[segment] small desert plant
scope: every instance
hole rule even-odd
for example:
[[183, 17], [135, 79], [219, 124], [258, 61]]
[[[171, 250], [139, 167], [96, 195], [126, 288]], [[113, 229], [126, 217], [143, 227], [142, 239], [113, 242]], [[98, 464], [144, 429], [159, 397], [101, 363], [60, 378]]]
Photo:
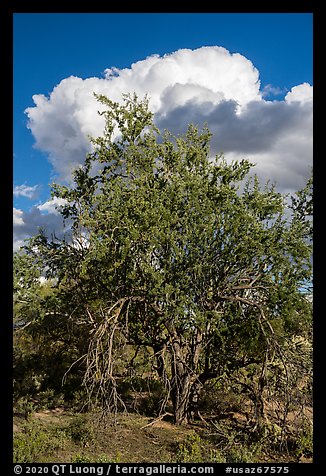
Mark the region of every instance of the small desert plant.
[[22, 430], [24, 431], [15, 434], [13, 441], [13, 461], [16, 463], [22, 463], [45, 462], [47, 456], [64, 447], [65, 443], [64, 438], [62, 438], [63, 433], [56, 430], [46, 431], [35, 422], [25, 424]]
[[78, 415], [70, 422], [66, 429], [66, 433], [75, 443], [80, 444], [84, 446], [94, 443], [95, 439], [95, 435], [93, 427], [85, 415]]
[[25, 397], [18, 399], [15, 406], [15, 411], [22, 414], [27, 421], [35, 410], [35, 405], [29, 398]]
[[116, 463], [120, 462], [120, 454], [117, 454], [116, 458], [109, 457], [109, 456], [105, 454], [101, 454], [95, 457], [92, 457], [85, 453], [76, 453], [72, 458], [71, 462], [74, 463]]
[[308, 458], [313, 456], [313, 438], [312, 425], [306, 425], [303, 426], [303, 427], [299, 433], [296, 440], [297, 447], [295, 451], [296, 456], [300, 459], [301, 456], [308, 457]]
[[200, 436], [194, 432], [187, 435], [183, 441], [178, 443], [176, 457], [176, 462], [191, 463], [203, 462], [202, 449], [202, 442]]

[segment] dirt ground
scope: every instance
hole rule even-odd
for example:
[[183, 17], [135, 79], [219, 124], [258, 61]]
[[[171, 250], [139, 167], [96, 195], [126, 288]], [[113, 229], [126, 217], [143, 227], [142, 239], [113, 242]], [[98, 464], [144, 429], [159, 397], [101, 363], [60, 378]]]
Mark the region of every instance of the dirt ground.
[[[213, 454], [215, 446], [205, 438], [210, 432], [202, 421], [192, 425], [182, 426], [173, 425], [172, 419], [169, 415], [157, 420], [137, 414], [126, 414], [118, 415], [115, 424], [109, 418], [105, 421], [99, 421], [97, 416], [87, 414], [87, 422], [85, 419], [85, 428], [95, 428], [91, 442], [79, 441], [73, 441], [65, 436], [65, 429], [79, 418], [86, 418], [85, 416], [71, 413], [62, 408], [57, 408], [49, 410], [38, 411], [32, 414], [27, 421], [20, 415], [14, 416], [13, 429], [15, 435], [26, 433], [26, 425], [33, 425], [44, 435], [62, 434], [62, 439], [60, 448], [53, 447], [52, 455], [48, 449], [46, 455], [40, 456], [38, 462], [75, 462], [76, 454], [88, 459], [83, 462], [95, 462], [102, 458], [103, 462], [154, 463], [175, 462], [177, 453], [181, 444], [194, 434], [199, 436], [201, 444], [204, 443], [203, 456]], [[227, 417], [240, 426], [245, 424], [246, 418], [242, 413], [233, 413]], [[265, 454], [263, 462], [276, 461], [279, 456]], [[311, 463], [313, 458], [301, 456], [296, 460], [303, 463]], [[307, 413], [312, 416], [311, 409], [307, 409]], [[295, 461], [291, 458], [286, 461]], [[286, 460], [277, 460], [282, 463]]]
[[[100, 455], [104, 455], [113, 462], [159, 462], [170, 461], [174, 456], [178, 442], [183, 441], [186, 435], [194, 430], [190, 427], [177, 427], [170, 422], [161, 420], [147, 426], [153, 419], [137, 415], [120, 415], [115, 426], [109, 422], [98, 425], [95, 422], [96, 430], [95, 440], [91, 444], [73, 445], [68, 442], [65, 447], [52, 456], [59, 462], [70, 462], [74, 453], [81, 453], [93, 457]], [[62, 409], [58, 409], [35, 412], [29, 419], [29, 424], [34, 423], [44, 431], [51, 427], [63, 428], [70, 424], [76, 416], [66, 412]], [[26, 421], [20, 416], [15, 416], [13, 425], [14, 435], [23, 431]]]

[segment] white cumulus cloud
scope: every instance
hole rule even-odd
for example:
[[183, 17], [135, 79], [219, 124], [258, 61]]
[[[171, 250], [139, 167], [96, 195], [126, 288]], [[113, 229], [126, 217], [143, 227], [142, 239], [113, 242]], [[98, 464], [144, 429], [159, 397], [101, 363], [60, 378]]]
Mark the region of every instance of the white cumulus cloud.
[[13, 226], [15, 227], [24, 225], [23, 215], [23, 211], [15, 208], [13, 208]]
[[306, 103], [312, 104], [313, 96], [313, 90], [311, 86], [307, 83], [303, 83], [303, 84], [293, 87], [290, 92], [286, 94], [285, 100], [288, 104], [295, 103], [295, 102], [303, 104]]
[[[112, 67], [105, 70], [105, 77], [83, 79], [73, 76], [64, 79], [56, 86], [48, 97], [41, 95], [32, 96], [36, 106], [27, 108], [28, 126], [35, 138], [37, 147], [46, 152], [60, 180], [69, 180], [72, 168], [82, 163], [91, 146], [87, 137], [101, 135], [105, 119], [96, 112], [102, 107], [93, 96], [93, 92], [104, 94], [116, 101], [121, 101], [123, 93], [135, 92], [141, 97], [148, 94], [155, 121], [159, 127], [171, 129], [174, 133], [183, 132], [191, 121], [201, 126], [206, 121], [213, 134], [212, 153], [223, 152], [227, 160], [247, 157], [257, 164], [255, 171], [264, 179], [270, 179], [277, 182], [281, 190], [293, 191], [302, 186], [306, 180], [312, 160], [312, 86], [306, 83], [293, 86], [283, 100], [266, 100], [266, 89], [260, 90], [259, 72], [248, 58], [217, 46], [194, 49], [182, 49], [164, 56], [154, 55], [134, 63], [128, 68], [120, 69]], [[268, 89], [279, 93], [277, 86], [268, 85]]]
[[21, 196], [32, 200], [37, 198], [39, 194], [39, 185], [29, 186], [25, 184], [21, 184], [23, 185], [18, 185], [14, 186], [13, 193], [14, 196], [17, 197]]
[[251, 101], [261, 100], [259, 77], [259, 73], [250, 61], [240, 54], [232, 54], [223, 47], [204, 47], [195, 50], [183, 49], [161, 57], [156, 54], [123, 69], [112, 68], [105, 71], [105, 78], [89, 78], [84, 80], [74, 76], [64, 79], [56, 86], [48, 97], [39, 94], [33, 95], [34, 107], [27, 108], [28, 126], [35, 138], [37, 147], [47, 153], [51, 163], [61, 179], [69, 179], [72, 168], [84, 161], [85, 155], [90, 149], [88, 135], [97, 136], [102, 132], [104, 119], [97, 112], [101, 107], [94, 97], [93, 92], [106, 95], [115, 101], [121, 101], [122, 93], [135, 92], [141, 97], [148, 93], [150, 100], [150, 108], [157, 114], [164, 116], [177, 106], [181, 106], [190, 101], [197, 101], [200, 105], [204, 102], [213, 106], [223, 101], [234, 100], [239, 108]]
[[40, 205], [34, 205], [30, 210], [26, 211], [15, 208], [13, 210], [13, 250], [16, 251], [24, 244], [24, 240], [37, 234], [40, 227], [43, 228], [47, 236], [54, 235], [59, 238], [62, 238], [65, 233], [69, 233], [69, 224], [65, 227], [62, 216], [59, 213], [57, 208], [64, 204], [64, 200], [55, 198], [48, 201]]
[[55, 197], [51, 199], [40, 205], [37, 205], [37, 207], [41, 212], [45, 212], [49, 214], [59, 215], [60, 213], [60, 208], [66, 204], [67, 203], [65, 199]]

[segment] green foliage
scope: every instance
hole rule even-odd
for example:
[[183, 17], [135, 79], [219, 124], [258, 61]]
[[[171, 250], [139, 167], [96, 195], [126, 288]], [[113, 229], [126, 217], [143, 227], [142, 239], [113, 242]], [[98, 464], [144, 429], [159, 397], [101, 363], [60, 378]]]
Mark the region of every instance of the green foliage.
[[95, 439], [95, 433], [92, 424], [88, 420], [86, 415], [80, 415], [75, 417], [69, 424], [66, 429], [66, 433], [74, 442], [83, 445], [81, 446], [86, 446], [94, 443]]
[[27, 398], [25, 397], [26, 398], [21, 398], [16, 402], [16, 406], [15, 408], [17, 412], [23, 415], [27, 421], [35, 409], [35, 404]]
[[250, 463], [257, 462], [257, 458], [256, 453], [253, 448], [239, 444], [240, 445], [238, 445], [227, 450], [224, 454], [225, 454], [225, 458], [227, 463]]
[[56, 428], [52, 430], [48, 431], [40, 427], [41, 426], [33, 421], [28, 423], [23, 427], [23, 431], [15, 434], [13, 440], [13, 463], [25, 463], [46, 462], [48, 455], [53, 453], [58, 450], [64, 448], [65, 442], [64, 435]]
[[193, 432], [186, 436], [184, 440], [177, 445], [176, 458], [176, 462], [181, 463], [199, 463], [208, 461], [218, 463], [253, 463], [258, 461], [261, 454], [261, 446], [250, 442], [246, 439], [242, 439], [240, 434], [234, 430], [227, 428], [227, 432], [224, 439], [212, 448], [208, 438], [201, 438], [197, 433]]
[[176, 456], [176, 462], [181, 463], [194, 463], [203, 462], [202, 446], [202, 442], [200, 437], [197, 433], [193, 432], [186, 436], [183, 441], [178, 443], [177, 447]]
[[41, 323], [32, 324], [24, 331], [17, 331], [14, 337], [13, 361], [14, 373], [14, 401], [16, 402], [21, 398], [34, 399], [37, 408], [61, 406], [65, 401], [72, 403], [76, 402], [77, 391], [81, 384], [82, 376], [79, 372], [83, 365], [76, 365], [65, 381], [65, 385], [62, 384], [64, 374], [79, 354], [73, 335], [60, 337], [60, 330], [56, 331], [48, 327], [46, 320]]
[[[295, 367], [295, 360], [286, 347], [288, 341], [299, 334], [310, 340], [311, 308], [301, 289], [311, 281], [311, 245], [312, 181], [293, 198], [289, 209], [285, 196], [278, 192], [273, 184], [261, 185], [257, 177], [251, 175], [253, 165], [247, 160], [228, 163], [221, 154], [210, 158], [210, 131], [190, 125], [184, 135], [174, 136], [169, 131], [161, 132], [153, 124], [153, 115], [148, 108], [148, 100], [126, 95], [122, 105], [98, 95], [106, 126], [102, 137], [90, 139], [94, 149], [86, 158], [84, 165], [75, 171], [73, 186], [52, 185], [52, 195], [66, 201], [61, 215], [72, 224], [71, 239], [48, 239], [42, 231], [25, 247], [25, 255], [17, 256], [15, 287], [17, 299], [17, 316], [32, 322], [28, 330], [39, 345], [34, 354], [48, 344], [48, 363], [42, 373], [43, 385], [50, 386], [50, 356], [75, 373], [74, 392], [78, 383], [77, 375], [84, 373], [83, 383], [91, 398], [110, 409], [120, 403], [117, 392], [117, 374], [124, 375], [130, 370], [136, 371], [136, 355], [140, 348], [152, 348], [151, 364], [171, 393], [176, 419], [180, 423], [188, 418], [190, 401], [183, 405], [183, 415], [176, 416], [193, 382], [205, 383], [209, 379], [223, 376], [235, 393], [245, 392], [254, 401], [262, 400], [268, 388], [275, 395], [277, 386], [271, 372], [272, 363], [278, 361], [286, 368], [288, 358]], [[289, 393], [297, 383], [283, 378], [283, 388]], [[38, 279], [44, 269], [49, 286], [42, 288]], [[27, 305], [19, 301], [31, 293]], [[130, 356], [130, 346], [136, 351]]]
[[96, 461], [93, 462], [98, 463], [120, 463], [121, 461], [121, 456], [120, 452], [117, 452], [116, 456], [112, 458], [110, 458], [105, 454], [101, 454], [96, 457]]
[[297, 436], [296, 439], [296, 446], [295, 453], [298, 458], [302, 457], [303, 456], [309, 458], [313, 456], [313, 432], [312, 425], [310, 424], [305, 424], [299, 431]]
[[71, 462], [74, 463], [92, 463], [94, 462], [92, 458], [89, 455], [81, 453], [77, 453], [72, 459]]
[[61, 406], [64, 406], [65, 402], [65, 397], [63, 393], [56, 392], [54, 389], [47, 389], [37, 394], [37, 402], [35, 406], [37, 410], [46, 409], [54, 409]]
[[124, 401], [124, 402], [128, 403], [132, 410], [147, 416], [156, 416], [161, 408], [162, 403], [166, 397], [166, 390], [162, 382], [156, 378], [130, 377], [132, 378], [126, 378], [119, 382], [117, 387], [119, 394]]
[[78, 454], [74, 455], [71, 461], [73, 463], [119, 463], [120, 461], [120, 455], [118, 454], [116, 458], [110, 458], [105, 454], [101, 454], [95, 457], [93, 457], [88, 454], [84, 453], [76, 453]]

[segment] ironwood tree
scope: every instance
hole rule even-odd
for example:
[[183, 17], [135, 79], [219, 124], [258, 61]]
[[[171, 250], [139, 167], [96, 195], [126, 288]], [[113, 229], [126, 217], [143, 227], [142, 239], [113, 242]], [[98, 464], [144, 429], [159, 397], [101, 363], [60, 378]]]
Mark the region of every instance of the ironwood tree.
[[41, 261], [48, 277], [56, 278], [57, 298], [53, 305], [56, 313], [63, 315], [87, 337], [87, 351], [78, 358], [86, 364], [84, 381], [91, 398], [111, 411], [121, 403], [117, 385], [117, 370], [126, 345], [136, 353], [143, 347], [151, 350], [153, 367], [162, 381], [171, 400], [176, 424], [187, 423], [197, 403], [202, 386], [209, 380], [227, 374], [234, 376], [248, 366], [255, 365], [257, 380], [244, 387], [254, 402], [256, 423], [264, 418], [263, 392], [268, 382], [269, 363], [284, 359], [284, 342], [304, 329], [309, 320], [303, 286], [311, 281], [311, 182], [293, 198], [292, 203], [271, 184], [261, 185], [257, 177], [251, 174], [253, 165], [247, 160], [227, 163], [222, 155], [210, 156], [210, 130], [190, 125], [184, 135], [175, 136], [169, 131], [160, 132], [154, 124], [147, 98], [140, 100], [135, 96], [125, 95], [123, 105], [97, 95], [106, 122], [102, 137], [90, 139], [94, 149], [87, 155], [84, 165], [74, 171], [74, 184], [67, 186], [52, 184], [52, 195], [66, 201], [60, 212], [70, 226], [70, 232], [65, 239], [49, 238], [42, 232], [31, 240], [25, 251]]

